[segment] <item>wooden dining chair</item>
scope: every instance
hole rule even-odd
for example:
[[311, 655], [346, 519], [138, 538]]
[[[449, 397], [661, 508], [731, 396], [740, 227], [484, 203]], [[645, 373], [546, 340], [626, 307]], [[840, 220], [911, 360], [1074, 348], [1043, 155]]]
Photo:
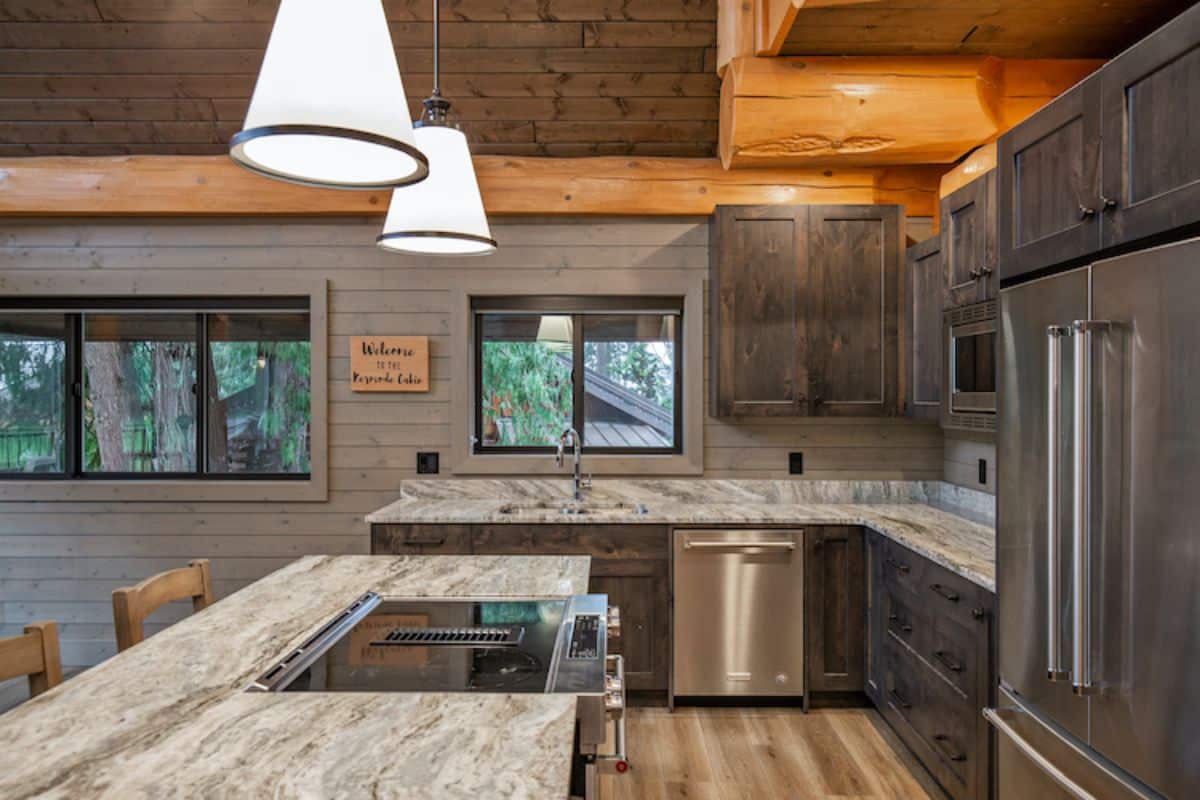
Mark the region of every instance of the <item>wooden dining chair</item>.
[[62, 682], [62, 668], [58, 633], [56, 623], [52, 621], [41, 621], [27, 624], [22, 635], [0, 639], [0, 682], [24, 675], [28, 677], [30, 696], [39, 695]]
[[214, 601], [212, 587], [209, 560], [193, 560], [185, 567], [167, 571], [150, 577], [134, 586], [117, 589], [112, 593], [113, 611], [118, 651], [123, 651], [143, 640], [143, 621], [153, 612], [167, 603], [191, 598], [194, 612], [204, 609]]

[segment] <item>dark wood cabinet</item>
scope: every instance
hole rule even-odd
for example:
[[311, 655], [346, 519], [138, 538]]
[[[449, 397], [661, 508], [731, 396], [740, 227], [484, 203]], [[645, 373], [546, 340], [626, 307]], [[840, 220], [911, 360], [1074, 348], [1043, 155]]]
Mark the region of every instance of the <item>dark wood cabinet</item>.
[[808, 289], [808, 208], [801, 206], [733, 206], [716, 208], [710, 226], [710, 307], [711, 409], [714, 416], [795, 416], [809, 413], [809, 377], [805, 351]]
[[1100, 222], [1097, 206], [1100, 135], [1100, 74], [1092, 75], [999, 138], [997, 155], [999, 259], [1001, 281], [1082, 257], [1097, 250], [1100, 243]]
[[1195, 6], [1106, 65], [1100, 73], [1102, 129], [1101, 206], [1102, 246], [1106, 248], [1124, 244], [1200, 221], [1200, 160], [1197, 156], [1200, 132], [1200, 6]]
[[807, 529], [805, 536], [805, 634], [808, 692], [858, 692], [863, 690], [865, 662], [865, 619], [864, 615], [865, 579], [864, 537], [862, 528], [846, 526]]
[[670, 614], [668, 533], [663, 525], [544, 525], [502, 524], [480, 525], [435, 524], [425, 525], [376, 525], [372, 526], [372, 554], [457, 555], [589, 555], [592, 559], [588, 592], [608, 594], [610, 603], [621, 609], [622, 631], [611, 649], [625, 656], [627, 686], [632, 691], [666, 691], [669, 677]]
[[902, 252], [900, 245], [900, 206], [723, 206], [716, 209], [710, 229], [710, 329], [712, 362], [711, 411], [715, 416], [895, 416], [899, 407], [899, 305]]
[[991, 733], [980, 711], [994, 700], [994, 652], [991, 622], [995, 604], [994, 595], [906, 548], [875, 533], [868, 533], [867, 692], [888, 722], [949, 795], [957, 800], [989, 798], [993, 770]]
[[955, 191], [941, 200], [940, 209], [941, 231], [941, 256], [945, 273], [944, 308], [953, 308], [994, 299], [997, 293], [997, 245], [995, 187], [995, 171], [990, 171]]
[[935, 236], [908, 248], [906, 259], [906, 312], [903, 324], [904, 336], [905, 399], [904, 412], [909, 418], [935, 420], [940, 418], [943, 361], [942, 356], [942, 315], [944, 287], [941, 239]]

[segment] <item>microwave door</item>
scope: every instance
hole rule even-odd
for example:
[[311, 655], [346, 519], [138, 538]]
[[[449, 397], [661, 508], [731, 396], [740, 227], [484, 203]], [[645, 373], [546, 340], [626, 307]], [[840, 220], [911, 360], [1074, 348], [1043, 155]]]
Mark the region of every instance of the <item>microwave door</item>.
[[[1087, 739], [1089, 698], [1075, 696], [1065, 670], [1069, 667], [1072, 643], [1072, 491], [1073, 349], [1069, 337], [1053, 343], [1047, 329], [1069, 327], [1074, 320], [1086, 318], [1088, 307], [1088, 274], [1086, 268], [1001, 291], [999, 333], [997, 584], [999, 607], [999, 679], [1035, 710], [1083, 741]], [[1048, 440], [1054, 431], [1053, 448]]]
[[950, 340], [951, 351], [950, 360], [951, 367], [950, 384], [952, 391], [952, 408], [957, 413], [969, 413], [973, 412], [994, 413], [996, 409], [995, 392], [996, 370], [996, 332], [994, 320], [952, 326]]
[[1091, 571], [1090, 646], [1092, 697], [1091, 746], [1150, 787], [1169, 797], [1193, 796], [1200, 783], [1200, 691], [1194, 668], [1200, 661], [1200, 379], [1200, 269], [1200, 238], [1106, 260], [1093, 266], [1089, 388], [1093, 441], [1090, 451]]

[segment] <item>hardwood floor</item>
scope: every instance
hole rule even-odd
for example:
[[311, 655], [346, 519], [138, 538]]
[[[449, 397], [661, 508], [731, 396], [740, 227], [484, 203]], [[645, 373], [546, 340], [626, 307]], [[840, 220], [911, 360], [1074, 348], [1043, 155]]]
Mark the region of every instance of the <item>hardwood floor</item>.
[[866, 709], [823, 709], [804, 714], [797, 709], [679, 708], [673, 713], [664, 708], [631, 708], [626, 726], [632, 770], [625, 775], [603, 778], [604, 797], [622, 800], [758, 800], [765, 798], [808, 800], [831, 797], [926, 799], [932, 795], [908, 767], [912, 760], [889, 737], [875, 711]]

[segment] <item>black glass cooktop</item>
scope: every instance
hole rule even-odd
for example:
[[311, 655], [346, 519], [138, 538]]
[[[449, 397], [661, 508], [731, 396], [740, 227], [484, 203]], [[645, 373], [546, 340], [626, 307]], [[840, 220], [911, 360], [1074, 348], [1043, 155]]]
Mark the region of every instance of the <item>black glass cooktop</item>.
[[516, 601], [384, 600], [350, 627], [305, 668], [273, 688], [277, 691], [337, 692], [341, 691], [546, 693], [561, 627], [568, 603], [566, 599]]

